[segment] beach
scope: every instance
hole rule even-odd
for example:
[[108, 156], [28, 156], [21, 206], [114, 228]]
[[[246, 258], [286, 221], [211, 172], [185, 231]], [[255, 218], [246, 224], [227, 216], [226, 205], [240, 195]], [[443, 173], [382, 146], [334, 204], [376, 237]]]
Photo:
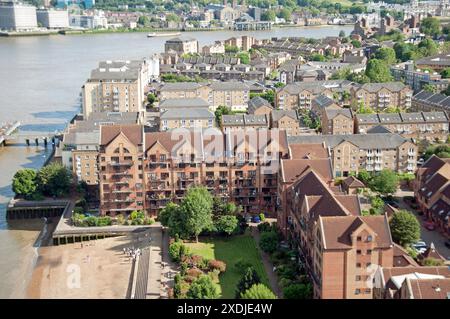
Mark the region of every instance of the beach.
[[123, 248], [132, 246], [132, 238], [128, 236], [118, 236], [94, 241], [56, 246], [44, 246], [39, 249], [39, 256], [26, 291], [26, 298], [41, 299], [53, 299], [57, 298], [66, 299], [76, 299], [80, 298], [87, 299], [122, 299], [126, 298], [130, 283], [132, 263], [127, 256], [123, 254]]

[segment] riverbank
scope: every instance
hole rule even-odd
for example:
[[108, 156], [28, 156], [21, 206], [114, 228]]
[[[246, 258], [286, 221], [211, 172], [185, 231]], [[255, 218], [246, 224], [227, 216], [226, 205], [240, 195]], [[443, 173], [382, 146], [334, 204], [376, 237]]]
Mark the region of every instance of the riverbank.
[[[132, 29], [128, 28], [95, 29], [77, 30], [51, 30], [27, 32], [1, 32], [0, 37], [17, 37], [63, 35], [91, 35], [102, 34], [125, 33], [138, 33], [181, 32], [215, 32], [219, 31], [242, 32], [246, 31], [237, 31], [230, 28], [216, 27], [214, 28], [186, 28], [182, 29], [176, 28], [136, 28]], [[353, 24], [341, 24], [307, 25], [287, 24], [273, 25], [271, 29], [296, 28], [313, 28], [336, 27], [340, 26], [345, 27]], [[259, 30], [262, 32], [267, 32], [267, 30]], [[258, 30], [252, 30], [253, 31], [258, 32]]]

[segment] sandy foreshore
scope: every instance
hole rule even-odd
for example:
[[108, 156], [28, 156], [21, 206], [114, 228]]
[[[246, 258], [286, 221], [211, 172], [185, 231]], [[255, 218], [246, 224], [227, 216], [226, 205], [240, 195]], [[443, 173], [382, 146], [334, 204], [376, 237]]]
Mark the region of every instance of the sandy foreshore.
[[123, 248], [132, 246], [132, 237], [120, 236], [87, 242], [56, 246], [48, 246], [39, 248], [39, 256], [26, 292], [26, 298], [41, 299], [48, 298], [52, 299], [57, 298], [67, 299], [76, 298], [100, 298], [105, 299], [114, 298], [121, 299], [125, 298], [131, 281], [130, 276], [132, 263], [123, 253]]

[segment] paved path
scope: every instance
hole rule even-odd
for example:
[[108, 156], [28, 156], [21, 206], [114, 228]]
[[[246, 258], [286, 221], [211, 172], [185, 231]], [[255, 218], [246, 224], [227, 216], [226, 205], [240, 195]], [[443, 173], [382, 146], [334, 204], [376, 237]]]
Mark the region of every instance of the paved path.
[[161, 228], [156, 228], [158, 229], [153, 229], [151, 236], [151, 241], [150, 254], [149, 256], [150, 262], [148, 270], [147, 299], [161, 299], [161, 278], [162, 266], [161, 268], [162, 260], [162, 232]]
[[414, 196], [414, 193], [411, 191], [398, 191], [395, 195], [396, 198], [398, 198], [399, 209], [406, 209], [413, 212], [416, 216], [420, 223], [421, 227], [421, 239], [429, 246], [433, 242], [437, 251], [444, 257], [450, 260], [450, 250], [445, 245], [445, 238], [438, 230], [430, 231], [423, 226], [424, 222], [423, 216], [418, 215], [416, 211], [412, 209], [403, 201], [403, 197], [408, 196]]
[[177, 265], [171, 261], [168, 251], [169, 245], [169, 237], [168, 230], [164, 230], [162, 236], [162, 256], [163, 268], [161, 272], [161, 298], [164, 299], [168, 298], [168, 290], [174, 286], [174, 282], [173, 278], [179, 271]]
[[276, 294], [278, 298], [282, 299], [282, 292], [278, 284], [278, 279], [277, 275], [273, 270], [273, 265], [268, 254], [264, 252], [259, 248], [260, 234], [259, 230], [255, 226], [251, 226], [251, 233], [253, 237], [260, 252], [265, 269], [271, 286], [272, 291]]

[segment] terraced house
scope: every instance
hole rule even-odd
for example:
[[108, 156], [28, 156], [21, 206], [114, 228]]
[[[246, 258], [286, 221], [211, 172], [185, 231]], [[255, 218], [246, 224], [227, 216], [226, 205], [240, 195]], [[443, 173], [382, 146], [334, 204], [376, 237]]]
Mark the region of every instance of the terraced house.
[[168, 132], [144, 133], [142, 125], [132, 126], [107, 126], [101, 128], [100, 159], [100, 207], [102, 214], [113, 215], [120, 213], [129, 213], [135, 209], [144, 211], [150, 215], [154, 215], [171, 200], [178, 201], [182, 199], [189, 187], [198, 184], [206, 186], [213, 194], [227, 198], [242, 206], [245, 213], [266, 213], [273, 216], [277, 205], [276, 199], [278, 168], [279, 159], [289, 157], [286, 134], [275, 130], [261, 130], [250, 132], [228, 132], [224, 134], [217, 130], [193, 131], [186, 130], [184, 134], [172, 134]]
[[431, 141], [446, 141], [449, 131], [449, 121], [450, 121], [446, 112], [417, 112], [415, 113], [388, 113], [366, 114], [357, 114], [355, 117], [355, 132], [362, 134], [369, 132], [377, 127], [382, 126], [390, 132], [399, 134], [406, 138], [414, 138], [416, 141], [424, 139]]
[[381, 112], [389, 107], [397, 107], [401, 109], [409, 109], [412, 105], [412, 101], [413, 91], [406, 85], [400, 82], [390, 82], [386, 83], [368, 83], [352, 87], [351, 91], [352, 101], [352, 107], [356, 109], [361, 105], [372, 108], [378, 112]]
[[289, 144], [315, 144], [323, 142], [330, 151], [333, 168], [333, 172], [335, 177], [348, 176], [351, 172], [356, 173], [362, 169], [368, 171], [380, 171], [384, 169], [390, 169], [401, 173], [406, 172], [410, 173], [415, 172], [418, 153], [417, 152], [417, 147], [412, 140], [393, 133], [375, 133], [371, 134], [335, 135], [289, 136]]

